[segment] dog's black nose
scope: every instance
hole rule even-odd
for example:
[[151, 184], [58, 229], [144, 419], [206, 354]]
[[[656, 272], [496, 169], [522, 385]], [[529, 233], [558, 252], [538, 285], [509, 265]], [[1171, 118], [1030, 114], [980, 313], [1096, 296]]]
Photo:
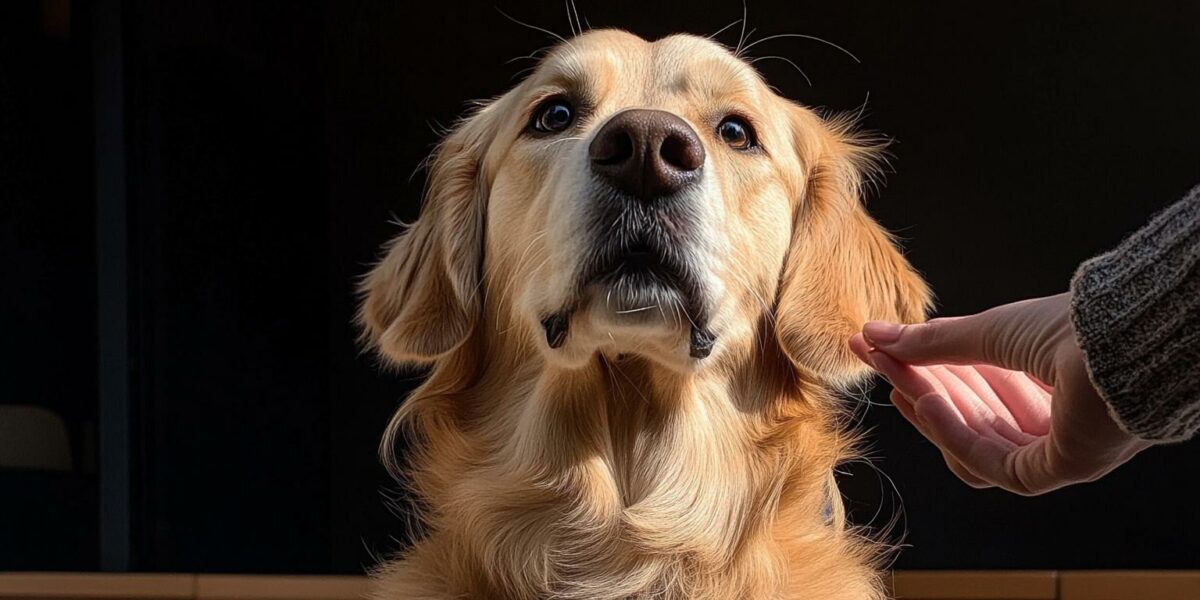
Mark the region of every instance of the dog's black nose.
[[661, 110], [629, 109], [614, 115], [598, 131], [589, 147], [589, 154], [592, 170], [619, 189], [644, 201], [652, 201], [672, 194], [699, 180], [700, 172], [706, 157], [702, 142], [691, 126], [679, 117]]

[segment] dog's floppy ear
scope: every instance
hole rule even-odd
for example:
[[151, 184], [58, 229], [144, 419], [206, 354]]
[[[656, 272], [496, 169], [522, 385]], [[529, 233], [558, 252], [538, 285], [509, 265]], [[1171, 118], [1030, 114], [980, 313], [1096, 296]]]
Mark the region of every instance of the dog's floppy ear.
[[897, 248], [890, 234], [868, 215], [862, 204], [861, 190], [868, 169], [872, 168], [876, 150], [852, 137], [849, 122], [825, 121], [802, 107], [792, 107], [792, 125], [804, 179], [796, 187], [802, 196], [795, 212], [791, 245], [783, 270], [776, 311], [776, 336], [785, 353], [798, 368], [826, 384], [842, 387], [852, 383], [866, 372], [865, 366], [852, 355], [847, 346], [848, 339], [868, 320], [915, 322], [923, 320], [932, 298], [926, 285]]
[[361, 303], [358, 318], [365, 340], [379, 351], [381, 355], [399, 364], [428, 362], [454, 349], [468, 336], [481, 314], [480, 284], [487, 187], [483, 171], [485, 154], [496, 130], [495, 106], [489, 106], [463, 120], [442, 142], [431, 157], [429, 179], [420, 218], [386, 245], [384, 258], [369, 272], [360, 285]]

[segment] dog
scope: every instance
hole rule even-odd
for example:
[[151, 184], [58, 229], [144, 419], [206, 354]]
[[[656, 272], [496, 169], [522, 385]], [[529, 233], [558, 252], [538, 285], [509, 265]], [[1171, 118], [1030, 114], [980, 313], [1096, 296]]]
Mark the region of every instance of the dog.
[[[852, 120], [824, 116], [779, 96], [734, 52], [705, 38], [676, 34], [651, 43], [624, 31], [595, 29], [551, 48], [528, 79], [459, 122], [434, 152], [421, 216], [385, 247], [383, 257], [362, 280], [360, 320], [366, 342], [391, 364], [432, 366], [427, 380], [398, 408], [380, 451], [416, 494], [426, 534], [374, 574], [374, 599], [510, 598], [515, 599], [883, 599], [879, 544], [846, 523], [832, 472], [855, 451], [839, 395], [867, 375], [846, 341], [867, 319], [920, 322], [928, 309], [930, 292], [887, 234], [864, 210], [860, 195], [881, 148], [854, 130]], [[393, 441], [408, 434], [414, 445], [403, 465], [394, 458]]]

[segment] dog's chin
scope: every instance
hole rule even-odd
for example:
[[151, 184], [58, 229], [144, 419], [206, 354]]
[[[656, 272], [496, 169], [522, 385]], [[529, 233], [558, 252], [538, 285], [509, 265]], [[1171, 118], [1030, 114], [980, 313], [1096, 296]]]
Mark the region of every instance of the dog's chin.
[[637, 354], [674, 367], [692, 369], [712, 352], [716, 339], [709, 325], [705, 290], [690, 263], [683, 259], [685, 252], [664, 250], [665, 244], [653, 237], [637, 241], [601, 246], [583, 262], [575, 279], [578, 283], [566, 301], [539, 315], [550, 359], [565, 365], [582, 365], [597, 353], [608, 355]]
[[691, 360], [689, 354], [689, 335], [692, 327], [681, 305], [685, 306], [682, 293], [666, 284], [656, 282], [635, 284], [621, 283], [597, 283], [586, 286], [582, 296], [583, 302], [575, 320], [580, 332], [576, 341], [610, 358], [628, 355], [639, 355], [672, 367], [685, 368]]
[[603, 325], [682, 330], [687, 326], [687, 317], [683, 308], [687, 303], [682, 292], [668, 283], [655, 278], [638, 275], [626, 275], [610, 281], [594, 282], [585, 287], [583, 295], [584, 303], [592, 318]]
[[543, 320], [542, 325], [552, 360], [567, 366], [581, 366], [598, 353], [610, 358], [634, 355], [644, 357], [677, 371], [696, 370], [712, 350], [716, 337], [695, 312], [696, 299], [673, 284], [671, 278], [643, 272], [634, 272], [599, 278], [584, 285], [580, 290], [573, 310], [557, 313]]

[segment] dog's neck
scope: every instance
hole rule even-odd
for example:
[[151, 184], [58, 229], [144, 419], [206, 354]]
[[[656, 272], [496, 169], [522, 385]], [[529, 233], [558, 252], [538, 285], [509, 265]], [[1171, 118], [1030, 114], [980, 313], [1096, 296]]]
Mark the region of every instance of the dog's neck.
[[533, 352], [491, 353], [466, 348], [437, 367], [428, 382], [412, 395], [407, 410], [429, 441], [414, 461], [416, 488], [435, 509], [429, 519], [434, 535], [451, 536], [477, 564], [484, 586], [496, 586], [522, 597], [619, 597], [677, 586], [707, 590], [729, 585], [713, 578], [743, 577], [741, 590], [779, 589], [784, 583], [788, 549], [805, 536], [823, 539], [832, 535], [823, 521], [832, 468], [845, 457], [848, 442], [838, 435], [828, 396], [819, 387], [803, 385], [779, 358], [756, 352], [755, 360], [735, 357], [689, 374], [676, 373], [638, 356], [618, 361], [599, 356], [582, 369], [555, 368]]

